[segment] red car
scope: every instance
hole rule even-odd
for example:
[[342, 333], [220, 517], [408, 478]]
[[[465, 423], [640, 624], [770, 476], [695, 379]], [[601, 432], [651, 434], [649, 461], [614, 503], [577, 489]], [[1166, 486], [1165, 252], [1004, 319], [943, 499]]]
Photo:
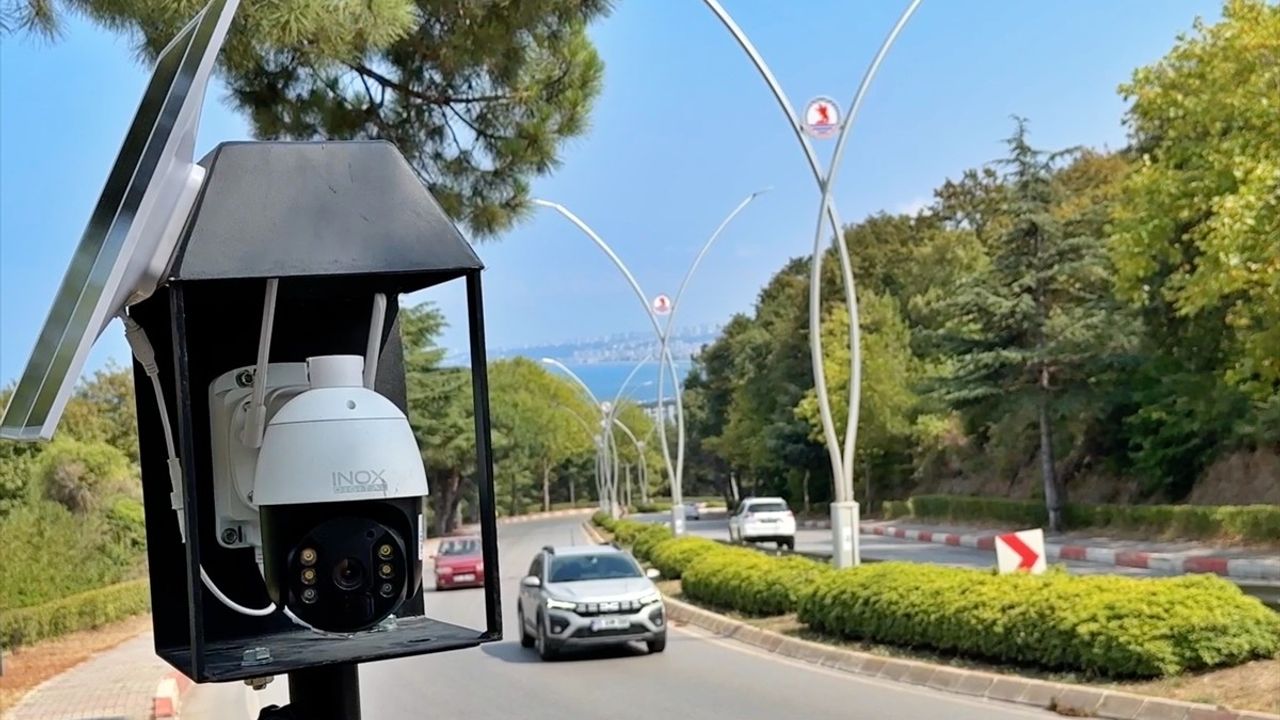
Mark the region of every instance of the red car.
[[437, 590], [466, 587], [484, 587], [484, 568], [482, 555], [481, 540], [477, 537], [450, 537], [442, 540], [437, 555], [433, 556]]

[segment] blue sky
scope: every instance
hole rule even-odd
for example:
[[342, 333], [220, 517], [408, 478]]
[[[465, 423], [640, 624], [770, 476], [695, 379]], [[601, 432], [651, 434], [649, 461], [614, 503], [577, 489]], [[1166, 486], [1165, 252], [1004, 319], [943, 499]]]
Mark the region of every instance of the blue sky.
[[[806, 253], [812, 241], [819, 193], [772, 97], [728, 34], [698, 0], [622, 0], [613, 14], [591, 30], [607, 69], [589, 133], [568, 143], [560, 170], [534, 182], [536, 195], [563, 203], [596, 228], [629, 264], [648, 293], [673, 292], [698, 248], [724, 215], [752, 190], [774, 188], [740, 215], [698, 272], [680, 312], [681, 323], [714, 323], [751, 308], [760, 287], [787, 258]], [[886, 61], [853, 132], [835, 192], [846, 222], [880, 211], [919, 208], [943, 179], [1000, 156], [1012, 113], [1030, 118], [1034, 144], [1048, 149], [1081, 144], [1122, 147], [1124, 103], [1115, 90], [1135, 68], [1160, 58], [1197, 15], [1215, 19], [1220, 5], [1212, 0], [1077, 0], [1048, 3], [926, 0]], [[128, 41], [74, 17], [57, 43], [8, 37], [0, 45], [0, 383], [19, 375], [139, 99], [150, 69], [138, 63]], [[490, 346], [509, 346], [646, 329], [647, 322], [636, 300], [606, 258], [559, 216], [541, 210], [499, 239], [482, 243]], [[901, 2], [722, 0], [756, 44], [795, 103], [828, 94], [846, 108], [864, 67], [901, 9]], [[222, 103], [223, 89], [215, 84], [206, 100], [197, 156], [221, 141], [248, 138], [247, 126]], [[423, 296], [440, 303], [454, 324], [443, 341], [454, 350], [466, 346], [461, 287]], [[88, 369], [128, 356], [120, 330], [112, 326], [95, 347]]]

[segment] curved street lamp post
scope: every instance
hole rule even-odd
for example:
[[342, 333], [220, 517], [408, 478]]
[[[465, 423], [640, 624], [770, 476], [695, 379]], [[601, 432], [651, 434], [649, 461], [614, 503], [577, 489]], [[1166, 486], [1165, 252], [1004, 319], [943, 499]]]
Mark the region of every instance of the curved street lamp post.
[[[542, 358], [541, 362], [555, 367], [563, 372], [576, 382], [590, 400], [593, 406], [601, 415], [599, 423], [601, 428], [598, 445], [601, 455], [599, 464], [603, 470], [601, 474], [603, 479], [601, 497], [606, 506], [604, 509], [614, 517], [618, 516], [618, 506], [616, 494], [616, 476], [617, 464], [616, 453], [612, 453], [612, 432], [607, 432], [609, 415], [607, 409], [598, 399], [583, 380], [575, 373], [561, 362], [552, 358]], [[611, 464], [610, 455], [614, 456]]]
[[650, 321], [659, 342], [659, 376], [658, 421], [665, 428], [664, 389], [665, 367], [670, 369], [676, 406], [677, 450], [675, 461], [671, 457], [665, 430], [659, 436], [671, 488], [671, 527], [676, 536], [683, 535], [685, 526], [683, 510], [682, 488], [685, 442], [683, 403], [678, 373], [669, 348], [669, 332], [673, 325], [675, 309], [684, 290], [697, 267], [712, 245], [733, 218], [764, 190], [750, 194], [724, 219], [702, 248], [684, 277], [664, 328], [650, 304], [650, 300], [626, 265], [616, 253], [592, 228], [561, 204], [541, 199], [532, 199], [533, 204], [554, 210], [574, 224], [605, 253], [623, 275], [641, 303]]
[[[847, 248], [841, 237], [842, 227], [831, 193], [848, 135], [876, 72], [898, 35], [919, 6], [921, 0], [911, 0], [864, 73], [847, 116], [842, 120], [831, 164], [824, 175], [812, 145], [805, 136], [792, 104], [761, 55], [744, 32], [716, 0], [704, 0], [704, 4], [713, 12], [742, 48], [774, 95], [806, 157], [821, 194], [821, 198], [810, 269], [810, 342], [815, 388], [824, 436], [835, 482], [835, 501], [831, 505], [834, 563], [838, 567], [856, 566], [860, 563], [858, 503], [854, 500], [853, 470], [860, 402], [861, 364], [860, 331], [855, 284]], [[821, 287], [822, 233], [828, 221], [833, 228], [849, 317], [850, 357], [849, 399], [843, 447], [838, 437], [827, 391], [821, 341]]]

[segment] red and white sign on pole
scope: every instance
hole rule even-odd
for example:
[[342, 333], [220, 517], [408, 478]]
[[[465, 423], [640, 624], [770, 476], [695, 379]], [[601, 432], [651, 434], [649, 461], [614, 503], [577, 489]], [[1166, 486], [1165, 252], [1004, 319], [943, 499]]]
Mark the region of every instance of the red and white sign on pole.
[[827, 139], [837, 134], [840, 124], [840, 110], [835, 101], [827, 97], [819, 97], [810, 101], [806, 107], [803, 120], [803, 128], [806, 134], [816, 139]]
[[654, 299], [652, 303], [652, 309], [656, 314], [664, 316], [670, 314], [672, 306], [671, 300], [666, 294], [659, 294]]
[[1040, 574], [1046, 570], [1044, 535], [1042, 529], [1035, 529], [1000, 535], [995, 539], [998, 569], [1001, 574], [1020, 572]]

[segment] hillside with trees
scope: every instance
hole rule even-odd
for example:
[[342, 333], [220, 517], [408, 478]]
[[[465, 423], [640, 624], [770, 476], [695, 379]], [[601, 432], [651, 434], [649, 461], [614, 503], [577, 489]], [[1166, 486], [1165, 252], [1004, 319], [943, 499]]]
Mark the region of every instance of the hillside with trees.
[[[1115, 152], [1086, 148], [1042, 149], [1034, 144], [1034, 120], [1012, 118], [1004, 158], [941, 182], [929, 206], [915, 215], [881, 213], [844, 228], [858, 283], [864, 368], [855, 476], [863, 503], [928, 491], [1044, 499], [1052, 515], [1066, 502], [1280, 502], [1280, 65], [1262, 59], [1280, 57], [1280, 7], [1257, 0], [1228, 0], [1218, 24], [1197, 23], [1158, 63], [1138, 69], [1119, 91], [1128, 102], [1129, 147]], [[808, 258], [784, 265], [761, 292], [752, 313], [735, 316], [700, 354], [686, 386], [694, 484], [725, 491], [732, 477], [747, 491], [784, 494], [796, 502], [830, 500], [831, 482], [811, 380], [806, 317]], [[822, 328], [829, 387], [837, 420], [844, 421], [848, 382], [848, 326], [833, 250], [824, 259]]]

